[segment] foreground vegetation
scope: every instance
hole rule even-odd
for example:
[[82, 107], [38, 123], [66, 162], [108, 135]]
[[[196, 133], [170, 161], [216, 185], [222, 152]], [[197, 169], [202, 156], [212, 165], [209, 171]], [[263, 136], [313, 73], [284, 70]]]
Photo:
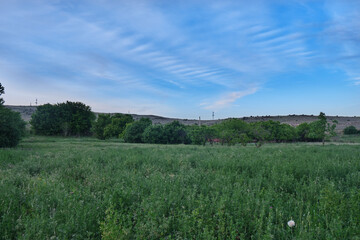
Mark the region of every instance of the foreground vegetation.
[[[251, 145], [245, 148], [240, 145], [225, 147], [218, 145], [214, 146], [121, 144], [118, 140], [102, 141], [91, 138], [29, 137], [25, 139], [16, 149], [0, 149], [0, 239], [211, 239], [359, 239], [360, 233], [360, 149], [358, 145], [311, 145], [303, 143], [291, 144], [268, 144], [259, 149]], [[286, 223], [291, 219], [295, 221], [295, 227], [289, 228]]]

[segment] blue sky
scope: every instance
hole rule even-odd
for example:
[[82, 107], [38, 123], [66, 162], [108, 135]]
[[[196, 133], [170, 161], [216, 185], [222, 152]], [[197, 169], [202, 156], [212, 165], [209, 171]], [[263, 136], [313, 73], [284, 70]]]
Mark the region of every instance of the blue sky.
[[176, 1], [146, 0], [119, 1], [22, 0], [0, 0], [0, 81], [5, 87], [4, 99], [8, 105], [28, 105], [38, 99], [38, 104], [63, 102], [67, 100], [83, 102], [99, 112], [117, 112], [160, 115], [170, 117], [211, 119], [213, 110], [218, 118], [264, 115], [317, 114], [322, 111], [329, 115], [360, 115], [360, 1], [342, 0], [272, 0], [234, 1], [188, 0]]

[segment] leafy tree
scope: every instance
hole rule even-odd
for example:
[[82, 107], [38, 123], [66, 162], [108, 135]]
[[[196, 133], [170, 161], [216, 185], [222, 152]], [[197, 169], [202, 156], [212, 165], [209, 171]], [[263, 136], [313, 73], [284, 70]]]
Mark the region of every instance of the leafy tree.
[[[3, 94], [5, 94], [4, 88], [0, 82], [0, 96]], [[1, 97], [0, 99], [0, 105], [3, 105], [4, 103], [4, 101]]]
[[111, 118], [110, 114], [99, 114], [96, 121], [94, 122], [93, 127], [93, 131], [98, 139], [104, 140], [106, 138], [105, 135], [105, 129], [107, 125], [111, 124]]
[[152, 124], [151, 120], [148, 118], [142, 118], [138, 121], [136, 121], [132, 123], [129, 123], [127, 124], [123, 133], [124, 140], [125, 142], [134, 143], [142, 143], [143, 141], [143, 134], [146, 128]]
[[174, 121], [170, 123], [169, 123], [164, 126], [164, 129], [165, 135], [167, 139], [167, 143], [172, 144], [181, 144], [179, 143], [187, 144], [191, 142], [189, 137], [187, 133], [185, 125], [180, 123], [179, 121]]
[[119, 137], [123, 132], [125, 130], [126, 124], [130, 123], [134, 121], [132, 116], [128, 114], [123, 114], [117, 113], [113, 115], [107, 114], [99, 114], [98, 117], [93, 126], [93, 130], [97, 138], [104, 140], [104, 139], [114, 137]]
[[235, 144], [237, 141], [238, 132], [233, 129], [229, 129], [225, 128], [226, 129], [220, 129], [217, 134], [220, 140], [222, 145], [224, 144], [231, 145], [235, 145]]
[[25, 133], [25, 128], [26, 124], [21, 118], [20, 113], [12, 111], [4, 106], [0, 106], [0, 147], [15, 147], [19, 142], [24, 135]]
[[161, 125], [150, 125], [144, 130], [143, 137], [143, 141], [144, 143], [161, 144], [165, 144], [167, 143], [167, 139], [165, 134], [164, 127]]
[[300, 141], [306, 141], [307, 139], [307, 137], [306, 137], [310, 131], [310, 127], [308, 123], [305, 122], [297, 126], [295, 130], [296, 130], [297, 138]]
[[268, 135], [267, 133], [266, 136], [264, 140], [269, 141], [283, 141], [285, 140], [281, 140], [284, 138], [281, 124], [279, 121], [275, 121], [269, 120], [270, 121], [258, 122], [257, 125], [258, 125], [262, 128], [267, 131]]
[[338, 121], [337, 120], [333, 120], [332, 123], [333, 124], [327, 123], [326, 127], [325, 136], [325, 138], [323, 140], [323, 145], [326, 138], [327, 141], [328, 140], [332, 137], [336, 136], [337, 135], [335, 131], [336, 125], [337, 123], [338, 125]]
[[335, 131], [336, 125], [338, 122], [336, 120], [332, 121], [332, 124], [328, 123], [327, 120], [325, 113], [321, 112], [318, 117], [319, 120], [312, 122], [308, 124], [309, 128], [307, 133], [305, 136], [305, 140], [308, 141], [322, 141], [322, 142], [324, 146], [325, 141], [332, 137], [336, 135]]
[[66, 103], [62, 103], [54, 105], [48, 104], [43, 105], [38, 107], [36, 111], [32, 116], [31, 123], [32, 127], [36, 134], [45, 135], [58, 135], [62, 134], [66, 136], [69, 135], [89, 135], [93, 120], [96, 118], [90, 107], [80, 102], [71, 102], [67, 101]]
[[296, 140], [297, 137], [296, 130], [295, 128], [287, 124], [280, 124], [277, 129], [277, 131], [275, 135], [275, 140], [278, 142], [288, 142]]
[[[220, 139], [221, 143], [221, 144], [234, 145], [234, 144], [245, 140], [243, 133], [244, 134], [248, 135], [248, 134], [251, 130], [251, 129], [250, 125], [242, 120], [238, 119], [228, 119], [218, 124], [217, 124], [212, 127], [216, 130], [216, 134], [219, 139]], [[240, 135], [242, 136], [241, 139], [243, 140], [240, 140]]]
[[189, 132], [190, 138], [192, 143], [198, 145], [205, 145], [207, 141], [208, 142], [213, 143], [213, 139], [214, 139], [216, 135], [216, 131], [215, 129], [204, 125], [200, 126], [195, 125], [190, 128], [189, 127]]
[[[25, 128], [26, 124], [21, 118], [20, 113], [15, 112], [3, 106], [4, 101], [1, 97], [0, 100], [0, 147], [14, 147], [18, 144], [25, 132]], [[3, 87], [0, 82], [0, 96], [5, 93], [4, 92], [4, 87]]]
[[241, 133], [238, 138], [240, 143], [244, 146], [246, 146], [251, 140], [247, 134], [245, 133]]
[[310, 123], [309, 124], [309, 131], [306, 135], [305, 137], [306, 141], [313, 141], [311, 142], [321, 141], [325, 137], [326, 123], [324, 124], [320, 121], [315, 121]]
[[62, 123], [64, 135], [90, 135], [90, 130], [92, 126], [92, 122], [95, 120], [95, 116], [90, 107], [80, 102], [72, 102], [68, 101], [64, 103], [57, 104], [62, 118]]
[[264, 128], [261, 124], [261, 123], [257, 122], [259, 123], [255, 123], [251, 124], [251, 131], [249, 134], [250, 138], [251, 138], [255, 141], [255, 145], [258, 147], [262, 146], [265, 140], [268, 139], [269, 139], [270, 133], [269, 131]]
[[35, 133], [35, 134], [42, 135], [60, 135], [63, 131], [62, 124], [63, 122], [61, 113], [58, 108], [57, 105], [45, 104], [46, 105], [38, 106], [35, 112], [32, 116], [30, 122]]
[[126, 124], [131, 123], [134, 121], [132, 116], [128, 114], [121, 114], [117, 113], [111, 117], [111, 123], [105, 127], [104, 132], [105, 138], [116, 137], [118, 138], [123, 132], [126, 126]]
[[355, 126], [350, 126], [346, 127], [343, 131], [343, 132], [345, 135], [349, 135], [358, 134], [358, 131]]

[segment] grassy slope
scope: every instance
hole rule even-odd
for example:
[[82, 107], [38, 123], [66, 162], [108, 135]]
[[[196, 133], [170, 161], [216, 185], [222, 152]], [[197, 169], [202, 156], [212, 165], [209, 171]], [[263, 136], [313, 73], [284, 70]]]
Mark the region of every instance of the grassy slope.
[[[121, 143], [114, 141], [104, 142], [89, 138], [49, 138], [38, 137], [25, 139], [17, 149], [0, 149], [0, 239], [98, 239], [102, 236], [106, 239], [185, 239], [294, 239], [359, 239], [360, 233], [360, 146], [342, 145], [328, 145], [324, 146], [301, 144], [267, 144], [260, 148], [251, 147], [193, 146], [139, 145]], [[296, 227], [291, 229], [286, 224], [292, 218], [296, 223]]]

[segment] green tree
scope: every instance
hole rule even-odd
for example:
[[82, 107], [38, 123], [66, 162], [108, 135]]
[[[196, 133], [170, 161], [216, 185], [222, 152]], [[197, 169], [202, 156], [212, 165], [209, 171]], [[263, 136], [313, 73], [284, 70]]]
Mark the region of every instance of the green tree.
[[146, 128], [152, 124], [151, 120], [148, 118], [142, 118], [138, 121], [136, 121], [132, 123], [129, 123], [127, 124], [123, 133], [123, 137], [125, 142], [132, 143], [142, 143], [143, 141], [143, 134]]
[[[19, 142], [25, 133], [25, 128], [26, 124], [21, 118], [20, 113], [15, 112], [3, 106], [4, 101], [1, 97], [0, 100], [0, 147], [15, 147]], [[5, 93], [4, 92], [4, 87], [3, 87], [0, 82], [0, 96]]]
[[295, 141], [297, 137], [296, 130], [295, 128], [287, 124], [280, 124], [277, 129], [277, 131], [275, 135], [275, 140], [278, 142], [286, 142]]
[[251, 130], [249, 134], [250, 138], [254, 140], [255, 141], [255, 145], [258, 147], [262, 146], [264, 144], [265, 140], [269, 139], [270, 133], [269, 131], [264, 128], [260, 122], [255, 123], [251, 124]]
[[216, 130], [213, 128], [203, 125], [202, 126], [194, 125], [189, 128], [189, 133], [192, 144], [200, 145], [204, 145], [207, 143], [205, 142], [210, 142], [211, 145], [216, 135]]
[[[3, 94], [5, 94], [4, 88], [0, 82], [0, 96]], [[1, 97], [0, 99], [0, 105], [3, 105], [4, 103], [4, 101]]]
[[34, 130], [35, 134], [42, 135], [58, 135], [62, 134], [63, 130], [62, 125], [63, 119], [62, 121], [62, 116], [57, 106], [49, 104], [44, 104], [46, 105], [38, 106], [35, 112], [32, 116], [30, 122], [31, 125], [33, 130]]
[[21, 118], [20, 113], [12, 111], [4, 106], [0, 106], [0, 147], [16, 147], [19, 142], [24, 135], [25, 133], [25, 128], [26, 124]]
[[32, 127], [36, 134], [45, 135], [58, 135], [62, 134], [66, 136], [69, 135], [89, 135], [93, 120], [96, 118], [90, 107], [80, 102], [71, 102], [67, 101], [66, 103], [62, 103], [54, 105], [48, 104], [43, 105], [38, 107], [36, 111], [32, 116], [30, 123]]
[[144, 130], [143, 137], [143, 141], [144, 143], [161, 144], [166, 144], [167, 142], [166, 136], [164, 131], [164, 127], [162, 125], [158, 124], [156, 125], [150, 125]]
[[111, 123], [105, 127], [104, 132], [105, 138], [117, 137], [118, 138], [123, 132], [126, 126], [126, 124], [131, 123], [134, 121], [132, 116], [128, 114], [120, 114], [118, 113], [111, 116]]
[[106, 138], [104, 132], [107, 125], [111, 124], [111, 118], [110, 114], [99, 114], [96, 121], [94, 122], [93, 127], [93, 131], [98, 139], [104, 140]]
[[221, 143], [222, 144], [233, 145], [236, 143], [247, 141], [247, 139], [244, 135], [248, 136], [248, 135], [251, 130], [251, 129], [250, 125], [242, 120], [233, 118], [234, 119], [228, 119], [223, 121], [219, 124], [217, 124], [212, 127], [216, 132], [216, 136], [220, 139]]
[[72, 102], [68, 101], [65, 103], [56, 104], [59, 109], [62, 118], [61, 121], [62, 121], [61, 125], [63, 126], [63, 131], [64, 135], [77, 135], [75, 136], [84, 135], [90, 135], [91, 131], [92, 124], [95, 119], [95, 116], [90, 107], [80, 102]]
[[164, 132], [167, 139], [167, 143], [170, 144], [181, 144], [179, 143], [187, 144], [191, 142], [186, 129], [185, 125], [180, 123], [179, 121], [174, 121], [170, 123], [169, 123], [164, 126]]
[[297, 140], [301, 141], [305, 141], [307, 140], [307, 136], [310, 131], [310, 127], [308, 123], [304, 122], [297, 126], [295, 130], [296, 130]]

